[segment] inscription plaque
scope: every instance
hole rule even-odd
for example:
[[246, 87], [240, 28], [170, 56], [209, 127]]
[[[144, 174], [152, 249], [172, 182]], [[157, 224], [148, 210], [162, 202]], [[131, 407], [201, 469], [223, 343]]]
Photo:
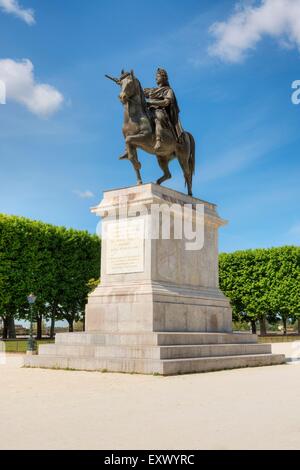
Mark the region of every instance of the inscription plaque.
[[107, 274], [121, 274], [143, 272], [144, 270], [144, 248], [145, 228], [144, 219], [128, 219], [111, 222], [107, 222], [106, 231], [107, 248], [106, 255], [106, 270]]

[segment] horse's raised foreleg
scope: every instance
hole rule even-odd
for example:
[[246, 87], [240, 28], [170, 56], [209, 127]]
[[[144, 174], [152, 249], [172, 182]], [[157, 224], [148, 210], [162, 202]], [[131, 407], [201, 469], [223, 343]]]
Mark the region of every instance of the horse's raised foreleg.
[[[128, 135], [125, 139], [126, 145], [126, 149], [124, 153], [119, 157], [119, 160], [131, 160], [133, 164], [136, 160], [138, 162], [137, 152], [136, 151], [136, 147], [139, 143], [143, 143], [148, 136], [150, 136], [148, 132], [143, 132], [138, 134], [132, 135]], [[134, 155], [130, 156], [130, 154], [131, 153]]]
[[164, 174], [162, 177], [157, 180], [157, 184], [160, 185], [165, 181], [171, 178], [172, 176], [169, 170], [169, 166], [168, 165], [169, 161], [168, 157], [158, 156], [157, 154], [157, 158], [160, 168], [163, 170]]
[[132, 135], [128, 135], [125, 140], [127, 145], [130, 145], [139, 146], [139, 144], [142, 144], [146, 142], [144, 141], [152, 135], [147, 131], [148, 132], [142, 132], [138, 134]]

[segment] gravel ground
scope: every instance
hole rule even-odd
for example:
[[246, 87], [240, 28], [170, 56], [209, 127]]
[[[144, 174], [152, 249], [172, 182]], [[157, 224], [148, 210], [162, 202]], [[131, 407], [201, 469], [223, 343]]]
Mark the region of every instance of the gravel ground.
[[[300, 363], [269, 367], [234, 370], [174, 377], [168, 377], [31, 369], [22, 368], [22, 356], [7, 355], [6, 364], [0, 364], [0, 449], [296, 449], [300, 449]], [[287, 352], [289, 356], [297, 354], [297, 348], [289, 344], [274, 344], [273, 352]]]

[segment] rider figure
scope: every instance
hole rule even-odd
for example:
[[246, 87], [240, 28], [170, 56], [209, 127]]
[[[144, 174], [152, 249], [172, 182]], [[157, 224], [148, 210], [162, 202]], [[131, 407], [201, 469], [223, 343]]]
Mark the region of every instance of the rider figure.
[[154, 115], [156, 139], [155, 150], [157, 151], [161, 149], [162, 135], [162, 129], [170, 129], [178, 143], [182, 143], [183, 139], [183, 129], [179, 117], [180, 112], [175, 94], [169, 84], [168, 75], [164, 69], [158, 68], [156, 76], [157, 88], [146, 88], [144, 91], [147, 101], [148, 106]]

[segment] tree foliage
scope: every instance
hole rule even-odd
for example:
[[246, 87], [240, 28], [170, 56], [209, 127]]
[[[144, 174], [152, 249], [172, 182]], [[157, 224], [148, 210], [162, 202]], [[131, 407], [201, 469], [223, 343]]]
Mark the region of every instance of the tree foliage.
[[248, 250], [225, 254], [221, 254], [219, 259], [220, 273], [220, 287], [229, 298], [233, 309], [233, 318], [238, 321], [242, 320], [253, 323], [259, 320], [267, 319], [272, 322], [281, 317], [286, 332], [286, 320], [300, 318], [300, 247], [292, 246], [285, 246], [277, 248]]
[[74, 320], [82, 319], [87, 298], [90, 288], [91, 279], [99, 278], [100, 270], [100, 241], [96, 235], [92, 236], [88, 232], [58, 227], [25, 218], [0, 214], [0, 312], [6, 331], [11, 319], [29, 319], [29, 310], [26, 296], [33, 291], [38, 298], [34, 307], [34, 313], [38, 326], [38, 337], [41, 333], [42, 319], [66, 319], [69, 323], [71, 330]]

